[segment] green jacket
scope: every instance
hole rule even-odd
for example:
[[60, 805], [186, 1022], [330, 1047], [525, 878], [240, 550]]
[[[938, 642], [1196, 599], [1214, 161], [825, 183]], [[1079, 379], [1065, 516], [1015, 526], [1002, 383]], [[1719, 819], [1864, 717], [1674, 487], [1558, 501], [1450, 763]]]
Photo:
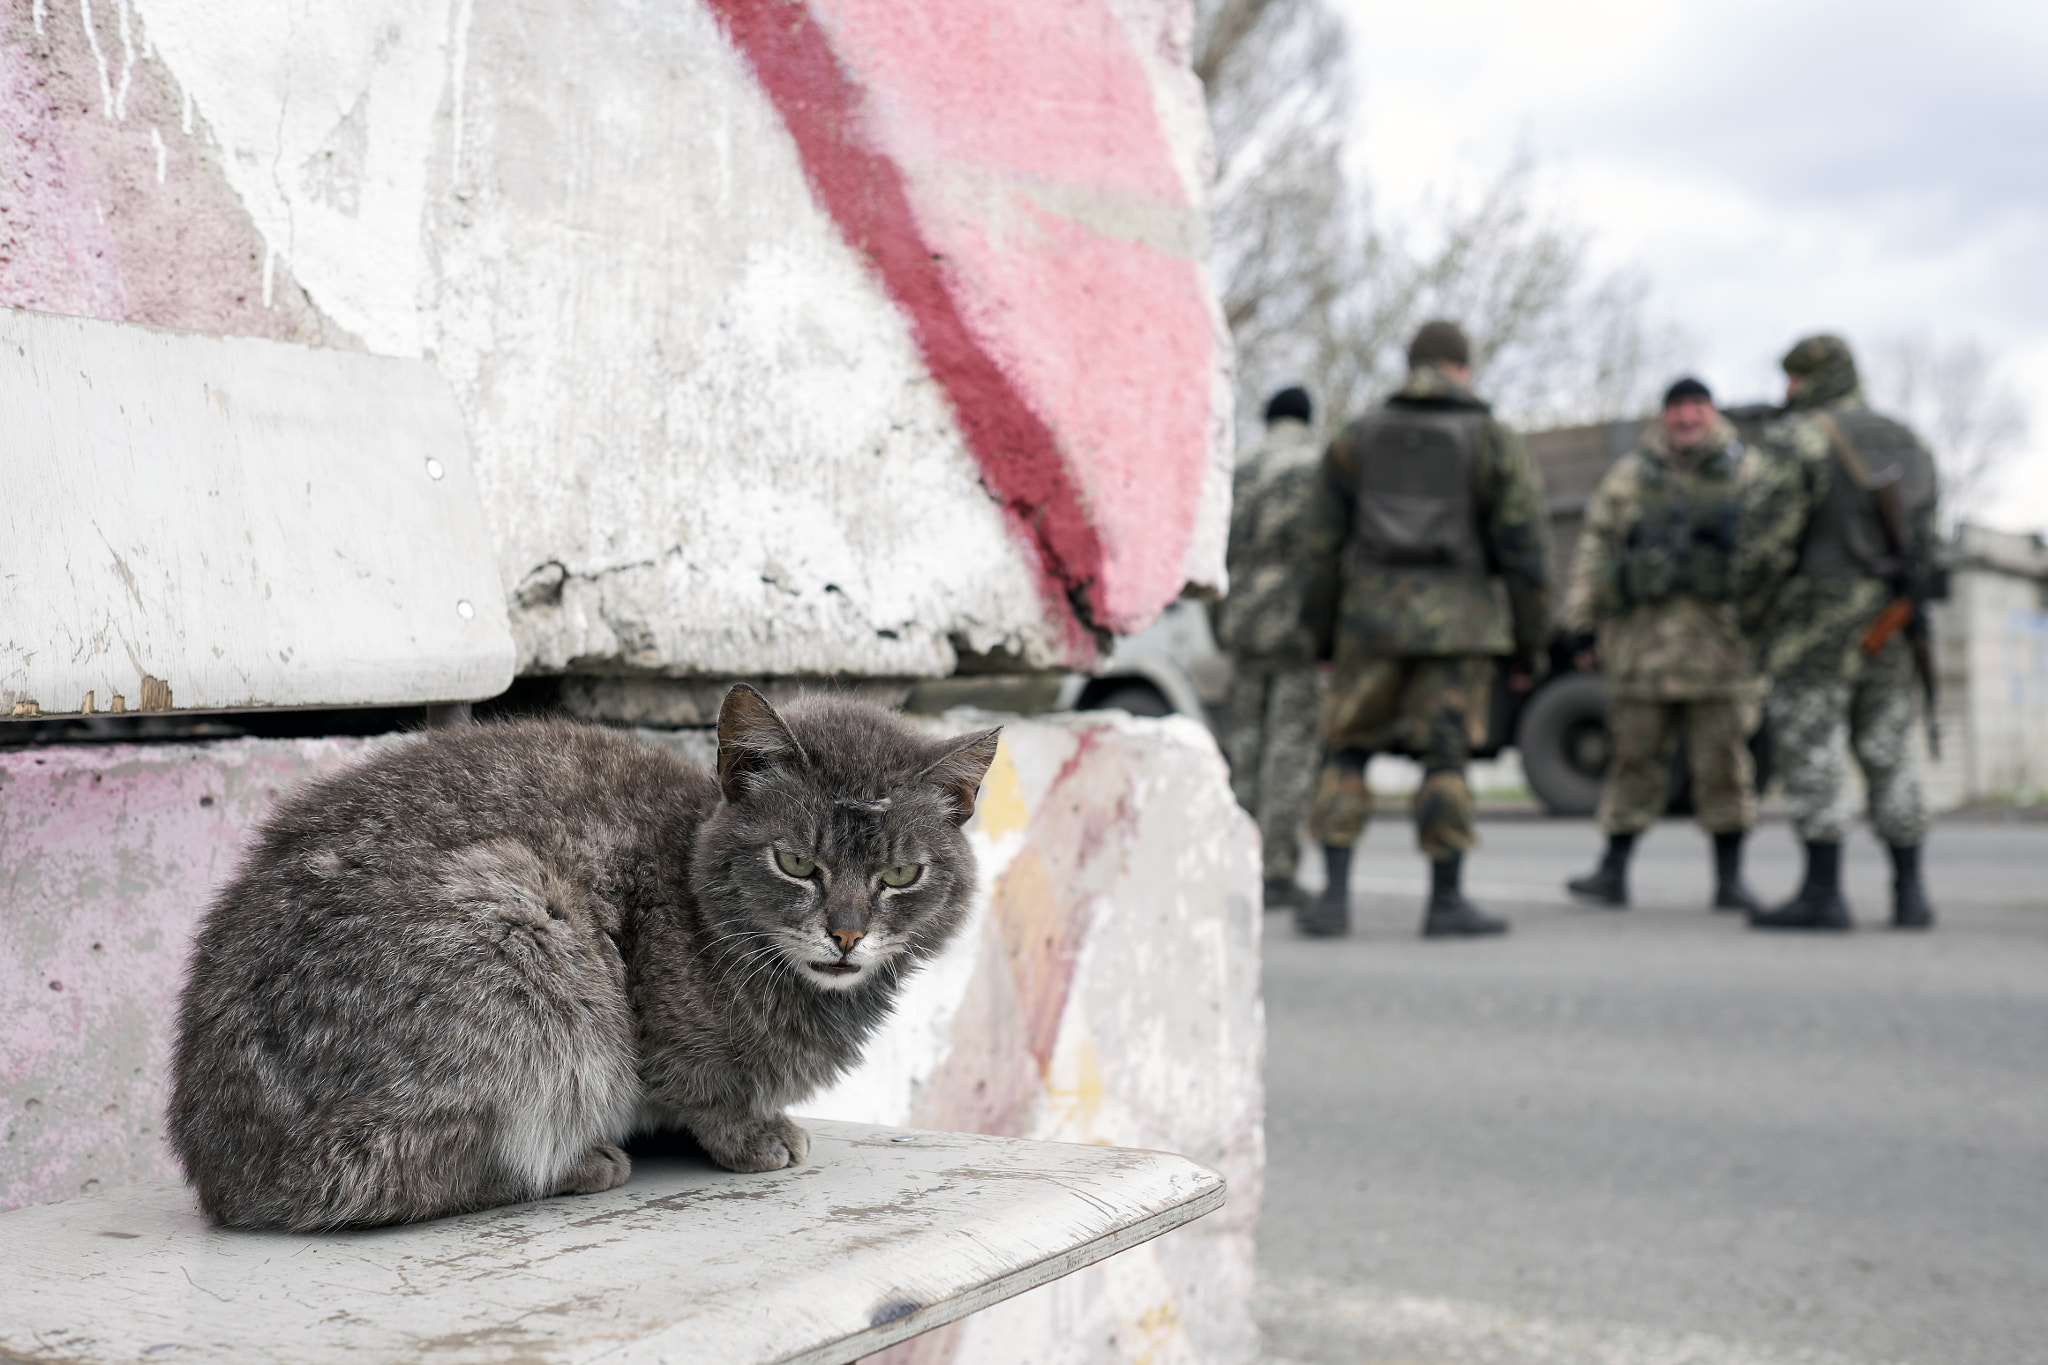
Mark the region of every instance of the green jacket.
[[1489, 407], [1433, 366], [1418, 366], [1386, 406], [1426, 413], [1471, 413], [1477, 417], [1477, 451], [1472, 470], [1472, 502], [1487, 563], [1483, 574], [1371, 565], [1346, 552], [1357, 524], [1358, 422], [1346, 427], [1325, 452], [1307, 552], [1311, 570], [1304, 617], [1318, 644], [1318, 657], [1517, 655], [1539, 665], [1552, 631], [1548, 554], [1549, 525], [1540, 475], [1516, 434], [1491, 417]]
[[[1861, 642], [1865, 632], [1895, 594], [1895, 586], [1878, 576], [1808, 577], [1797, 572], [1809, 525], [1827, 502], [1835, 479], [1846, 475], [1819, 416], [1868, 410], [1859, 389], [1841, 393], [1810, 389], [1797, 397], [1780, 419], [1765, 430], [1758, 475], [1745, 486], [1740, 535], [1732, 569], [1739, 617], [1746, 632], [1760, 641], [1762, 669], [1776, 679], [1806, 682], [1844, 681], [1856, 677], [1862, 666]], [[1932, 489], [1932, 460], [1921, 447], [1929, 492], [1908, 510], [1911, 536], [1923, 550], [1934, 545], [1936, 504]]]
[[1212, 608], [1212, 620], [1219, 646], [1240, 661], [1307, 664], [1315, 660], [1316, 640], [1303, 623], [1303, 605], [1311, 568], [1305, 554], [1319, 479], [1321, 450], [1313, 428], [1297, 419], [1283, 418], [1270, 425], [1266, 439], [1237, 466], [1233, 484], [1233, 501], [1227, 555], [1229, 594]]
[[[1733, 427], [1723, 419], [1696, 449], [1673, 453], [1661, 427], [1653, 424], [1642, 448], [1612, 465], [1590, 498], [1561, 618], [1567, 632], [1598, 631], [1602, 673], [1613, 695], [1632, 700], [1701, 700], [1753, 694], [1757, 684], [1752, 648], [1742, 635], [1727, 573], [1738, 521], [1740, 490], [1757, 475], [1761, 457], [1741, 446]], [[1648, 521], [1674, 508], [1686, 509], [1695, 525], [1684, 528], [1689, 536], [1704, 531], [1704, 553], [1714, 556], [1717, 582], [1701, 591], [1679, 590], [1647, 601], [1631, 590], [1631, 547], [1643, 547]]]

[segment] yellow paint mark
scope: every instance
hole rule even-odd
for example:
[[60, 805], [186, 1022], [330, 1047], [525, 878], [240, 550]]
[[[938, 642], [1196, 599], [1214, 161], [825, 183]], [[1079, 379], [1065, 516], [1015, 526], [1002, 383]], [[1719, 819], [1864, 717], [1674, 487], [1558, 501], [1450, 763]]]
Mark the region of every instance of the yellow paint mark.
[[10, 712], [12, 718], [34, 718], [40, 716], [40, 710], [39, 703], [33, 699], [15, 703]]
[[997, 753], [983, 781], [980, 797], [976, 804], [975, 821], [980, 832], [990, 839], [999, 839], [1011, 833], [1023, 830], [1028, 823], [1029, 815], [1022, 793], [1020, 781], [1006, 738], [998, 741]]
[[144, 712], [173, 710], [172, 690], [168, 682], [144, 673], [142, 680], [139, 709]]
[[1091, 1127], [1101, 1107], [1104, 1091], [1097, 1051], [1090, 1036], [1084, 1032], [1069, 1048], [1062, 1048], [1054, 1054], [1054, 1063], [1047, 1081], [1048, 1098], [1053, 1111], [1062, 1124], [1071, 1124], [1084, 1129]]
[[110, 713], [117, 714], [125, 713], [127, 709], [126, 701], [123, 695], [117, 692], [112, 694], [109, 708]]
[[79, 709], [80, 714], [90, 715], [95, 713], [95, 692], [90, 690], [84, 694]]
[[992, 889], [991, 908], [1003, 941], [1017, 993], [1029, 1047], [1042, 1074], [1050, 1064], [1073, 965], [1062, 950], [1066, 937], [1066, 926], [1045, 865], [1036, 850], [1028, 846], [1020, 852]]
[[1134, 1365], [1153, 1365], [1172, 1338], [1181, 1334], [1183, 1325], [1175, 1305], [1169, 1302], [1149, 1308], [1138, 1320], [1137, 1327], [1148, 1339], [1142, 1352], [1134, 1360]]

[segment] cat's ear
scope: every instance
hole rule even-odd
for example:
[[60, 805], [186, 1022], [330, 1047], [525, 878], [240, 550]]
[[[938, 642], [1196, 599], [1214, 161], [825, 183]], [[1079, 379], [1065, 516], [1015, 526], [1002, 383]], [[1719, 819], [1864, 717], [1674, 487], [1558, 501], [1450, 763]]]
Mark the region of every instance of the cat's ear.
[[778, 713], [758, 691], [741, 682], [730, 689], [722, 703], [718, 725], [718, 780], [727, 802], [738, 802], [746, 793], [748, 779], [766, 768], [805, 760], [804, 752]]
[[961, 738], [924, 772], [920, 780], [941, 788], [951, 806], [951, 817], [954, 825], [963, 825], [972, 817], [981, 783], [997, 752], [1002, 727], [997, 727]]

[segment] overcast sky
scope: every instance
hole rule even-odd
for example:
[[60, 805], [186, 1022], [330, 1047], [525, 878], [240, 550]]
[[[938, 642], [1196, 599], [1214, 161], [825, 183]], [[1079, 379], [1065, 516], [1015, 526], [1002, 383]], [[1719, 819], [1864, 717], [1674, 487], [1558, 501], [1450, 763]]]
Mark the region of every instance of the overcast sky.
[[1453, 0], [1425, 6], [1376, 0], [1332, 0], [1351, 21], [1359, 86], [1359, 149], [1383, 209], [1396, 211], [1487, 175], [1524, 148], [1537, 159], [1542, 200], [1595, 231], [1595, 259], [1604, 266], [1640, 268], [1652, 283], [1651, 315], [1683, 327], [1700, 373], [1727, 402], [1781, 395], [1775, 358], [1803, 332], [1837, 329], [1862, 348], [1908, 332], [1977, 340], [2001, 357], [2000, 375], [2026, 402], [2032, 429], [1988, 519], [2016, 530], [2048, 527], [2048, 3], [1791, 0], [1630, 0], [1626, 3]]

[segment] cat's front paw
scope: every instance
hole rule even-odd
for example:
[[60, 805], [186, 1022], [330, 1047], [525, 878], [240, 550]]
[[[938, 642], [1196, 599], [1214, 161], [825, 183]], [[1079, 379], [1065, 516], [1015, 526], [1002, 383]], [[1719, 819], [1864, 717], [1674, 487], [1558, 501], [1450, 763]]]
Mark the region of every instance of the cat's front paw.
[[622, 1149], [612, 1143], [600, 1143], [593, 1146], [561, 1179], [551, 1194], [556, 1195], [577, 1195], [603, 1192], [625, 1183], [631, 1172], [631, 1160]]
[[739, 1172], [766, 1172], [801, 1164], [808, 1155], [810, 1140], [807, 1131], [783, 1115], [778, 1114], [769, 1118], [719, 1125], [714, 1129], [696, 1132], [699, 1143], [712, 1158], [727, 1169]]

